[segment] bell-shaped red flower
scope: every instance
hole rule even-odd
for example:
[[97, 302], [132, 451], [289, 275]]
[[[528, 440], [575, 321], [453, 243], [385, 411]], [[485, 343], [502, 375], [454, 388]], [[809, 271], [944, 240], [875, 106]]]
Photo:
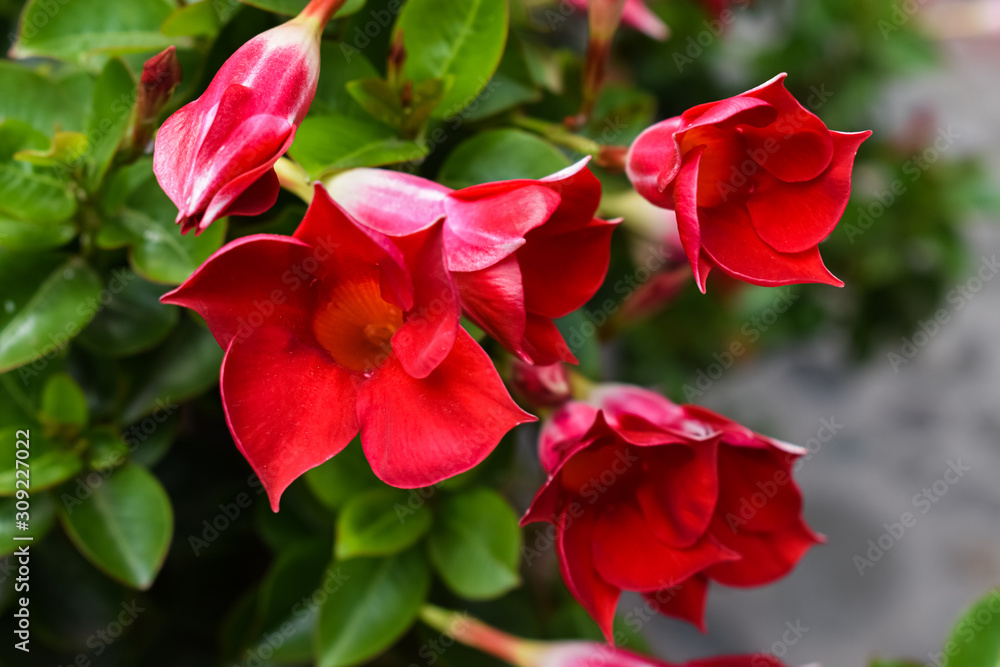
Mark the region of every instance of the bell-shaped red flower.
[[741, 281], [767, 286], [815, 282], [843, 286], [842, 282], [830, 273], [820, 257], [818, 244], [832, 232], [845, 210], [850, 196], [852, 168], [857, 150], [871, 132], [847, 133], [830, 131], [820, 119], [806, 109], [783, 86], [784, 73], [761, 86], [726, 100], [699, 105], [645, 130], [631, 145], [626, 161], [627, 173], [637, 191], [656, 205], [676, 211], [680, 237], [701, 291], [713, 266]]
[[721, 416], [697, 406], [675, 404], [652, 391], [621, 385], [604, 385], [593, 392], [588, 403], [572, 402], [561, 407], [542, 428], [539, 457], [550, 477], [532, 503], [521, 524], [544, 520], [555, 526], [560, 568], [568, 588], [610, 639], [615, 608], [622, 589], [641, 592], [660, 613], [682, 618], [703, 629], [704, 606], [709, 580], [732, 586], [758, 586], [786, 576], [811, 546], [821, 541], [801, 518], [802, 497], [791, 475], [792, 464], [805, 450], [757, 434]]
[[313, 202], [293, 237], [259, 234], [238, 239], [219, 250], [182, 285], [162, 298], [162, 302], [190, 307], [203, 316], [226, 354], [221, 371], [221, 391], [229, 426], [236, 443], [265, 486], [275, 512], [282, 492], [299, 475], [340, 452], [360, 430], [362, 446], [375, 474], [390, 485], [407, 488], [429, 485], [472, 468], [486, 457], [510, 428], [535, 419], [514, 405], [486, 352], [459, 325], [458, 296], [442, 259], [440, 223], [397, 242], [354, 221], [317, 185]]
[[316, 93], [320, 65], [320, 36], [328, 19], [346, 0], [313, 0], [298, 17], [249, 40], [223, 64], [202, 96], [178, 110], [165, 121], [156, 136], [153, 169], [162, 188], [178, 208], [177, 222], [184, 234], [193, 228], [198, 234], [218, 218], [229, 215], [257, 215], [269, 209], [277, 199], [279, 183], [272, 166], [288, 148]]
[[453, 190], [419, 177], [378, 169], [354, 169], [330, 179], [325, 184], [334, 199], [366, 224], [391, 237], [403, 237], [426, 229], [444, 217], [443, 237], [447, 266], [458, 285], [462, 306], [469, 317], [510, 351], [532, 364], [547, 365], [560, 361], [577, 362], [553, 321], [581, 307], [602, 285], [609, 263], [611, 233], [618, 221], [605, 221], [594, 217], [601, 197], [601, 184], [582, 161], [544, 179], [502, 181]]

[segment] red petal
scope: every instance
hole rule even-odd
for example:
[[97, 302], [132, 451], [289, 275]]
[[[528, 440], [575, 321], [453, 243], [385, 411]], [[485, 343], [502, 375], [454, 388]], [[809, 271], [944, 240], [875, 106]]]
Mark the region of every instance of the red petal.
[[337, 367], [323, 350], [300, 341], [293, 332], [278, 326], [264, 326], [247, 340], [235, 339], [225, 357], [221, 372], [222, 399], [230, 429], [237, 445], [264, 485], [274, 511], [278, 511], [279, 499], [286, 487], [304, 472], [322, 463], [343, 449], [358, 432], [358, 420], [355, 414], [356, 376]]
[[[738, 125], [747, 125], [755, 127], [765, 126], [774, 121], [778, 111], [767, 101], [750, 96], [749, 92], [718, 101], [701, 104], [686, 110], [682, 115], [682, 132], [717, 124], [725, 128], [732, 128]], [[679, 142], [683, 137], [678, 137]]]
[[546, 233], [555, 234], [576, 230], [589, 224], [594, 217], [601, 202], [601, 181], [586, 167], [590, 158], [584, 158], [576, 163], [538, 181], [559, 195], [560, 199], [559, 205], [542, 228]]
[[[257, 215], [267, 211], [276, 202], [280, 189], [280, 184], [276, 173], [273, 168], [269, 168], [248, 186], [242, 189], [242, 193], [223, 210], [218, 217], [234, 215], [250, 216]], [[242, 180], [250, 175], [245, 175], [236, 180]], [[224, 188], [233, 187], [235, 181]], [[243, 184], [236, 184], [237, 188]]]
[[721, 543], [741, 556], [741, 560], [731, 563], [720, 563], [709, 568], [705, 573], [720, 583], [731, 586], [757, 586], [767, 584], [786, 576], [812, 546], [822, 543], [823, 539], [812, 532], [801, 520], [782, 530], [763, 533], [735, 532], [726, 523], [722, 515], [717, 513], [711, 532]]
[[822, 283], [842, 287], [842, 282], [830, 273], [823, 263], [817, 247], [798, 253], [780, 253], [762, 241], [754, 230], [747, 210], [741, 205], [730, 204], [698, 210], [702, 246], [714, 264], [730, 276], [756, 285], [771, 286], [805, 283]]
[[695, 575], [677, 586], [659, 591], [644, 593], [643, 597], [652, 604], [658, 613], [690, 622], [702, 632], [706, 631], [704, 616], [709, 579], [702, 575]]
[[181, 108], [166, 120], [156, 134], [154, 150], [153, 169], [159, 183], [165, 192], [179, 209], [185, 208], [187, 187], [199, 141], [203, 133], [202, 121], [204, 116], [202, 105], [196, 100]]
[[445, 214], [444, 201], [451, 190], [434, 182], [417, 176], [381, 169], [358, 168], [346, 171], [325, 181], [324, 185], [334, 201], [344, 208], [365, 225], [389, 236], [404, 236], [425, 229]]
[[527, 313], [525, 335], [521, 348], [523, 352], [522, 356], [525, 360], [537, 365], [549, 365], [560, 362], [577, 364], [578, 361], [563, 338], [558, 328], [550, 318], [530, 313]]
[[260, 327], [266, 324], [280, 325], [295, 330], [304, 337], [309, 336], [315, 295], [309, 284], [309, 275], [292, 273], [291, 267], [307, 267], [315, 260], [314, 250], [303, 242], [284, 236], [261, 234], [238, 238], [216, 252], [179, 287], [161, 297], [161, 302], [191, 308], [203, 316], [220, 345], [226, 350], [234, 337], [248, 338]]
[[864, 132], [851, 134], [832, 132], [834, 153], [829, 168], [814, 180], [796, 183], [787, 183], [763, 173], [757, 179], [758, 187], [746, 204], [754, 227], [761, 239], [778, 251], [784, 253], [793, 253], [807, 250], [815, 246], [832, 232], [841, 218], [850, 198], [852, 168], [859, 145], [872, 133]]
[[402, 488], [427, 486], [470, 469], [482, 461], [496, 446], [505, 433], [520, 423], [535, 421], [534, 417], [520, 410], [509, 396], [489, 357], [465, 331], [460, 329], [451, 354], [424, 380], [411, 377], [394, 356], [362, 387], [357, 398], [363, 448], [375, 474], [388, 484]]
[[686, 416], [683, 408], [656, 392], [632, 385], [612, 383], [606, 383], [597, 387], [591, 395], [591, 399], [604, 411], [613, 427], [617, 429], [621, 426], [620, 422], [629, 417], [640, 417], [652, 424], [665, 429], [676, 429]]
[[526, 326], [526, 317], [520, 268], [516, 256], [511, 256], [484, 270], [473, 272], [457, 272], [453, 275], [459, 290], [462, 306], [470, 318], [509, 351], [530, 362], [530, 358], [525, 358], [522, 347]]
[[413, 309], [406, 313], [406, 322], [392, 336], [392, 347], [406, 372], [414, 378], [425, 378], [450, 354], [459, 328], [460, 309], [458, 292], [450, 273], [445, 268], [442, 241], [442, 223], [398, 240], [405, 245], [405, 253], [408, 257], [411, 274], [415, 277]]
[[596, 622], [609, 642], [613, 642], [613, 626], [614, 616], [621, 590], [602, 579], [595, 567], [593, 559], [594, 539], [594, 527], [591, 513], [585, 512], [575, 519], [567, 512], [563, 514], [557, 527], [557, 544], [560, 569], [565, 583], [570, 592]]
[[595, 567], [603, 580], [622, 589], [636, 591], [654, 591], [669, 588], [718, 563], [739, 559], [739, 554], [726, 548], [707, 535], [687, 549], [672, 548], [657, 539], [637, 507], [624, 501], [604, 508], [595, 523], [593, 549]]
[[679, 236], [700, 290], [705, 294], [708, 271], [701, 258], [702, 233], [698, 204], [698, 189], [699, 167], [704, 148], [700, 146], [690, 151], [685, 157], [683, 165], [678, 173], [673, 195], [675, 201]]
[[559, 205], [560, 197], [552, 190], [539, 184], [532, 183], [484, 197], [469, 200], [465, 191], [462, 197], [448, 197], [445, 203], [447, 218], [444, 240], [450, 270], [468, 272], [484, 269], [507, 257], [525, 243], [523, 235], [545, 223]]
[[691, 445], [669, 445], [643, 449], [642, 454], [643, 462], [649, 466], [647, 474], [634, 490], [644, 518], [655, 537], [666, 545], [678, 548], [691, 548], [707, 531], [716, 507], [721, 485], [717, 466], [719, 446], [715, 440]]
[[543, 467], [550, 475], [554, 474], [583, 443], [585, 437], [597, 421], [599, 414], [598, 410], [589, 404], [577, 401], [571, 401], [558, 409], [543, 423], [539, 438], [539, 457]]
[[676, 177], [681, 163], [681, 158], [674, 134], [681, 128], [683, 122], [681, 117], [675, 117], [655, 124], [643, 131], [630, 146], [626, 159], [626, 172], [632, 184], [638, 193], [658, 207], [674, 209], [673, 197], [664, 191], [665, 186]]
[[720, 492], [718, 511], [734, 532], [764, 532], [784, 529], [798, 524], [801, 519], [803, 500], [798, 487], [791, 475], [793, 462], [798, 457], [775, 448], [759, 449], [723, 445], [719, 454], [718, 469]]
[[383, 298], [408, 311], [413, 305], [413, 289], [411, 277], [402, 253], [388, 237], [360, 224], [330, 198], [318, 182], [314, 187], [314, 196], [305, 216], [293, 236], [317, 249], [317, 258], [324, 261], [335, 255], [337, 260], [331, 263], [342, 273], [351, 273], [352, 264], [359, 263], [378, 267], [382, 277]]
[[786, 667], [780, 660], [771, 654], [765, 653], [766, 654], [743, 655], [737, 655], [717, 657], [692, 661], [683, 665], [682, 667]]

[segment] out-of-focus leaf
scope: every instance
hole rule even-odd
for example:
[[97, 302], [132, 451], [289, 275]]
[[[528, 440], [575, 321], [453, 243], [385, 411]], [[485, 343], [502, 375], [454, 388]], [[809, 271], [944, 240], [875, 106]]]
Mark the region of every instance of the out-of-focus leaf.
[[128, 269], [113, 271], [107, 283], [110, 298], [106, 304], [102, 303], [97, 315], [78, 337], [78, 342], [88, 350], [96, 354], [115, 358], [129, 356], [151, 348], [166, 338], [176, 325], [179, 317], [178, 308], [160, 303], [159, 299], [167, 288], [144, 280]]
[[[18, 488], [15, 482], [19, 479], [24, 480], [23, 467], [18, 468], [15, 461], [20, 460], [30, 464], [30, 490], [35, 492], [52, 487], [78, 474], [82, 468], [82, 464], [77, 453], [67, 449], [61, 444], [48, 439], [40, 429], [30, 429], [28, 455], [26, 459], [16, 458], [16, 451], [26, 449], [16, 447], [16, 442], [25, 440], [17, 432], [25, 426], [0, 427], [0, 454], [3, 458], [0, 462], [0, 496], [13, 496]], [[16, 474], [18, 470], [22, 471], [21, 477]]]
[[60, 517], [65, 530], [82, 555], [98, 568], [113, 578], [133, 588], [146, 589], [151, 586], [166, 556], [173, 530], [173, 513], [168, 496], [156, 478], [142, 467], [131, 465], [117, 469], [95, 487], [90, 488], [90, 495], [85, 498], [78, 498], [79, 503], [65, 503], [60, 509]]
[[[16, 119], [28, 124], [46, 136], [52, 136], [57, 130], [81, 132], [86, 129], [85, 124], [92, 95], [93, 79], [82, 71], [66, 71], [60, 76], [47, 74], [46, 70], [32, 68], [23, 64], [9, 61], [0, 61], [0, 87], [6, 94], [0, 95], [0, 119]], [[18, 91], [12, 95], [7, 91]]]
[[55, 515], [55, 505], [49, 493], [39, 493], [31, 495], [27, 522], [29, 527], [26, 531], [17, 528], [16, 519], [17, 507], [15, 498], [0, 498], [0, 556], [8, 555], [24, 542], [14, 540], [15, 537], [32, 537], [34, 542], [39, 541], [51, 528], [54, 523]]
[[305, 472], [305, 478], [308, 486], [321, 503], [331, 510], [338, 510], [346, 501], [365, 490], [380, 483], [372, 471], [370, 465], [364, 455], [359, 439], [355, 438], [350, 445], [326, 462]]
[[216, 1], [208, 0], [179, 7], [165, 19], [161, 27], [161, 32], [165, 35], [171, 37], [189, 36], [194, 37], [215, 37], [222, 25], [222, 21], [216, 9]]
[[500, 62], [507, 36], [508, 20], [506, 0], [409, 0], [404, 6], [394, 30], [403, 30], [404, 43], [408, 56], [404, 65], [404, 76], [418, 84], [427, 79], [454, 76], [454, 82], [434, 112], [435, 117], [443, 118], [456, 115], [473, 102], [495, 72]]
[[106, 426], [87, 430], [81, 435], [81, 443], [86, 446], [87, 450], [86, 460], [89, 467], [96, 470], [106, 470], [122, 465], [128, 461], [129, 448], [116, 428]]
[[40, 250], [59, 247], [66, 244], [76, 236], [76, 228], [73, 224], [65, 223], [50, 223], [28, 222], [0, 216], [0, 248], [5, 248], [9, 250]]
[[468, 599], [491, 599], [506, 593], [520, 583], [517, 567], [521, 544], [521, 535], [517, 517], [507, 502], [492, 489], [476, 488], [447, 498], [440, 506], [429, 539], [429, 552], [436, 570], [444, 582], [457, 594]]
[[69, 132], [59, 131], [54, 134], [50, 145], [45, 149], [26, 149], [20, 150], [11, 157], [16, 160], [27, 162], [37, 166], [48, 167], [63, 167], [74, 164], [83, 155], [87, 153], [89, 146], [86, 134], [76, 132]]
[[52, 177], [26, 170], [12, 164], [0, 164], [0, 215], [8, 216], [16, 219], [41, 223], [58, 223], [68, 220], [76, 211], [77, 201], [68, 188], [67, 183]]
[[0, 303], [0, 372], [39, 358], [64, 345], [80, 331], [96, 314], [95, 304], [101, 289], [100, 281], [95, 271], [80, 258], [74, 257], [62, 262], [58, 262], [63, 256], [18, 254], [0, 250], [0, 284], [4, 285], [5, 292]]
[[343, 115], [308, 117], [299, 128], [294, 143], [289, 152], [307, 171], [314, 179], [337, 170], [367, 166], [371, 167], [421, 159], [427, 155], [428, 149], [416, 142], [400, 139], [392, 128], [374, 120], [362, 120]]
[[379, 77], [378, 71], [363, 54], [353, 52], [346, 58], [342, 49], [347, 48], [340, 42], [323, 42], [321, 49], [321, 59], [323, 63], [336, 63], [336, 65], [321, 67], [316, 96], [310, 108], [310, 115], [320, 115], [341, 114], [363, 119], [368, 118], [369, 114], [353, 98], [346, 89], [346, 84], [352, 81]]
[[345, 89], [357, 103], [369, 114], [376, 119], [389, 126], [398, 128], [402, 125], [403, 117], [403, 108], [398, 91], [383, 79], [376, 77], [372, 77], [348, 82]]
[[943, 667], [1000, 667], [1000, 589], [994, 589], [978, 601], [964, 613], [955, 626], [949, 639], [945, 645]]
[[539, 100], [542, 96], [534, 83], [520, 40], [512, 33], [509, 37], [499, 66], [490, 81], [471, 104], [461, 114], [463, 119], [473, 121], [484, 119], [522, 104]]
[[395, 554], [412, 545], [426, 533], [432, 522], [432, 513], [424, 503], [415, 510], [408, 508], [409, 491], [383, 486], [369, 490], [350, 499], [338, 515], [335, 554], [338, 559], [345, 560], [360, 556], [383, 556]]
[[[292, 16], [296, 15], [302, 11], [308, 3], [308, 0], [239, 0], [239, 2], [269, 11], [288, 16]], [[366, 0], [349, 0], [345, 4], [336, 14], [334, 18], [343, 18], [359, 11], [364, 5]]]
[[136, 98], [136, 84], [126, 66], [120, 59], [111, 58], [98, 77], [95, 85], [93, 106], [89, 120], [87, 136], [90, 142], [85, 182], [87, 190], [93, 192], [102, 181], [118, 146], [127, 130]]
[[399, 639], [413, 623], [427, 595], [430, 584], [430, 572], [425, 558], [419, 549], [415, 548], [387, 558], [359, 558], [331, 565], [332, 589], [321, 610], [316, 637], [317, 667], [346, 667], [362, 663], [383, 652]]
[[43, 389], [40, 416], [42, 423], [69, 426], [80, 429], [86, 426], [89, 417], [86, 399], [82, 390], [73, 378], [64, 372], [48, 378]]
[[514, 129], [498, 129], [484, 132], [464, 142], [450, 153], [439, 173], [438, 180], [452, 188], [460, 188], [487, 182], [523, 178], [540, 178], [560, 170], [570, 164], [568, 158], [551, 144], [533, 134]]
[[45, 56], [86, 64], [96, 64], [95, 56], [112, 56], [123, 53], [161, 50], [175, 42], [160, 32], [160, 26], [175, 8], [169, 0], [146, 0], [139, 2], [132, 0], [29, 0], [22, 12], [17, 40], [11, 50], [13, 56], [19, 58]]

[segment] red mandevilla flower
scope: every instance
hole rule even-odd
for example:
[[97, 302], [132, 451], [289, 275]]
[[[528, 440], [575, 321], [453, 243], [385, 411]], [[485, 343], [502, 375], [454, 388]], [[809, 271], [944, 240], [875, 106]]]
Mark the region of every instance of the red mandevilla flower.
[[354, 169], [334, 177], [324, 184], [336, 201], [379, 232], [398, 238], [422, 231], [444, 217], [443, 243], [448, 267], [457, 284], [465, 314], [510, 351], [532, 364], [547, 365], [560, 361], [577, 362], [553, 321], [581, 307], [601, 286], [609, 266], [611, 233], [617, 222], [594, 218], [601, 196], [601, 184], [582, 161], [544, 179], [502, 181], [453, 190], [419, 177], [378, 169]]
[[282, 491], [302, 473], [340, 452], [360, 430], [362, 446], [374, 472], [386, 483], [405, 488], [430, 485], [476, 466], [492, 451], [504, 433], [520, 423], [535, 420], [512, 402], [488, 356], [459, 325], [456, 289], [443, 264], [440, 223], [396, 243], [352, 219], [317, 185], [313, 202], [293, 238], [264, 234], [240, 238], [218, 251], [181, 286], [163, 297], [162, 302], [190, 307], [202, 315], [226, 353], [221, 372], [221, 392], [230, 429], [239, 448], [264, 484], [276, 512]]
[[801, 106], [783, 86], [784, 73], [757, 88], [722, 101], [700, 105], [645, 130], [632, 144], [626, 162], [627, 173], [637, 191], [656, 205], [676, 211], [681, 240], [700, 289], [704, 292], [708, 272], [714, 267], [739, 280], [767, 286], [814, 282], [843, 286], [824, 266], [817, 245], [832, 232], [849, 203], [852, 166], [859, 146], [871, 132], [845, 133], [830, 131], [821, 120]]
[[314, 0], [297, 18], [250, 39], [221, 66], [203, 95], [169, 117], [159, 131], [155, 142], [154, 169], [158, 182], [179, 209], [177, 220], [183, 234], [194, 228], [198, 234], [218, 218], [229, 215], [257, 215], [269, 209], [277, 199], [279, 183], [272, 166], [288, 148], [316, 93], [320, 63], [320, 36], [327, 21], [344, 0]]
[[679, 406], [650, 391], [622, 385], [606, 385], [593, 392], [591, 403], [571, 402], [560, 408], [542, 428], [539, 458], [550, 475], [521, 522], [547, 521], [555, 525], [560, 568], [569, 590], [598, 623], [610, 641], [615, 608], [622, 589], [641, 592], [659, 612], [684, 619], [702, 628], [708, 581], [713, 580], [729, 586], [754, 586], [769, 583], [787, 574], [811, 546], [821, 541], [801, 518], [802, 497], [791, 476], [791, 465], [805, 450], [761, 436], [713, 412], [691, 405]]

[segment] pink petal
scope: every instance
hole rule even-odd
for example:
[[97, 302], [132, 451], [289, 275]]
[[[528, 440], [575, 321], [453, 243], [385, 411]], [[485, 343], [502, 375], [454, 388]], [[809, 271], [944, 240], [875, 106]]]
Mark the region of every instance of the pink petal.
[[666, 40], [669, 34], [669, 30], [666, 24], [654, 13], [648, 7], [642, 0], [626, 0], [622, 17], [623, 23], [639, 30], [651, 38], [661, 41]]
[[565, 584], [574, 597], [596, 622], [609, 642], [614, 642], [613, 627], [614, 616], [621, 590], [605, 581], [598, 573], [593, 561], [594, 525], [591, 510], [574, 519], [568, 512], [564, 513], [557, 528], [557, 545], [560, 568]]
[[843, 215], [850, 197], [852, 170], [855, 156], [860, 144], [872, 133], [866, 132], [850, 134], [831, 131], [833, 139], [833, 155], [829, 168], [814, 180], [790, 184], [765, 174], [759, 175], [757, 188], [746, 204], [755, 230], [763, 241], [782, 253], [802, 252], [815, 246], [832, 232]]
[[267, 491], [273, 511], [277, 512], [281, 495], [288, 485], [306, 471], [324, 462], [342, 450], [358, 432], [358, 420], [353, 409], [358, 386], [356, 376], [337, 367], [323, 350], [303, 342], [291, 331], [279, 326], [264, 326], [246, 340], [234, 339], [225, 357], [221, 372], [221, 393], [228, 423], [236, 444], [258, 476]]
[[258, 328], [266, 324], [284, 326], [293, 329], [303, 336], [308, 336], [315, 294], [310, 285], [310, 274], [303, 272], [302, 277], [290, 271], [290, 267], [320, 266], [313, 256], [315, 251], [303, 242], [284, 236], [260, 234], [236, 239], [217, 251], [179, 287], [161, 297], [163, 303], [191, 308], [204, 317], [220, 346], [227, 349], [234, 337], [250, 338]]
[[730, 276], [756, 285], [771, 286], [805, 283], [823, 283], [841, 287], [844, 283], [832, 275], [823, 263], [817, 247], [798, 253], [780, 253], [762, 241], [754, 230], [747, 210], [741, 205], [728, 204], [715, 207], [698, 209], [702, 247], [714, 264]]
[[394, 356], [362, 386], [358, 398], [358, 410], [363, 448], [375, 474], [388, 484], [402, 488], [427, 486], [470, 469], [486, 458], [508, 431], [518, 424], [534, 421], [534, 417], [520, 410], [509, 396], [489, 357], [464, 330], [460, 330], [451, 353], [433, 372], [423, 379], [412, 378]]
[[643, 131], [632, 143], [626, 157], [626, 172], [632, 184], [638, 193], [652, 203], [662, 208], [673, 209], [674, 204], [672, 194], [664, 192], [665, 186], [676, 177], [681, 165], [681, 157], [675, 137], [676, 132], [681, 129], [683, 120], [678, 116], [655, 124]]
[[404, 236], [427, 228], [445, 214], [444, 203], [446, 197], [451, 190], [434, 182], [417, 176], [381, 169], [358, 168], [346, 171], [325, 181], [324, 185], [332, 199], [365, 225], [388, 236]]
[[739, 559], [740, 555], [706, 535], [689, 548], [683, 549], [670, 547], [657, 539], [637, 507], [625, 500], [601, 508], [601, 513], [595, 523], [593, 544], [594, 564], [601, 578], [613, 586], [632, 591], [654, 591], [675, 586], [707, 568], [722, 562]]

